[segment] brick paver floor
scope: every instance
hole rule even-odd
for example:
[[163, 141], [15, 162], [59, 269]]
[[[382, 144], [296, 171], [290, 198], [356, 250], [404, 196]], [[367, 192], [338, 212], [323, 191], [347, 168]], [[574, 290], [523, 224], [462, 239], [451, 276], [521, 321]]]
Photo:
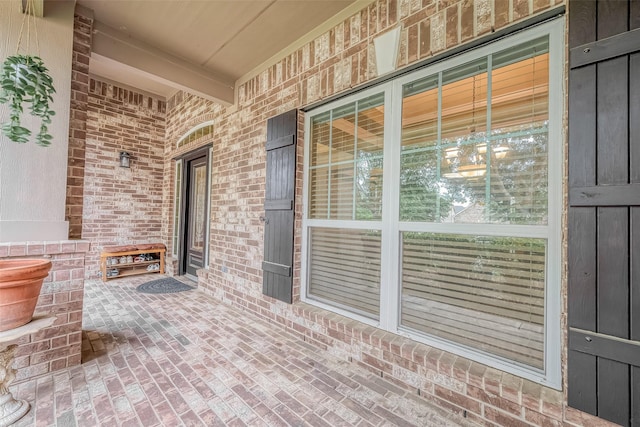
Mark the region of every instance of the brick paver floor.
[[469, 422], [432, 405], [411, 391], [399, 388], [353, 363], [341, 360], [308, 344], [277, 326], [223, 304], [196, 290], [171, 294], [154, 295], [138, 293], [135, 289], [138, 284], [158, 277], [146, 275], [112, 281], [106, 284], [94, 280], [86, 282], [84, 314], [83, 364], [12, 386], [15, 397], [31, 401], [32, 409], [17, 426], [281, 426], [470, 426]]

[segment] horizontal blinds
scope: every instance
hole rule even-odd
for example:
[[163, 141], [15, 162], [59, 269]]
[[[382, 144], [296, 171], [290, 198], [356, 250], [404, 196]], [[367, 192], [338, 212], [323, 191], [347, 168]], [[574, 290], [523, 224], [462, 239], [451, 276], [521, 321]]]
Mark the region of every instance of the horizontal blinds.
[[545, 128], [528, 131], [526, 136], [500, 139], [494, 141], [495, 148], [508, 150], [504, 158], [498, 159], [491, 164], [489, 193], [490, 197], [486, 220], [490, 222], [522, 224], [547, 224], [548, 176], [548, 135]]
[[310, 170], [309, 191], [309, 218], [318, 219], [347, 220], [381, 220], [382, 190], [382, 166], [384, 138], [384, 94], [378, 94], [314, 116], [311, 120]]
[[403, 89], [401, 176], [400, 189], [400, 221], [409, 221], [545, 225], [547, 221], [548, 140], [549, 66], [548, 41], [544, 38], [492, 55], [493, 62], [483, 59], [443, 71], [439, 81], [433, 76], [405, 85]]
[[401, 323], [406, 327], [541, 369], [543, 368], [544, 332], [544, 295], [546, 246], [544, 239], [472, 236], [426, 233], [404, 233], [402, 239], [402, 290]]
[[548, 118], [549, 54], [541, 55], [498, 68], [494, 68], [492, 72], [492, 84], [491, 99], [492, 113], [491, 120], [492, 134], [513, 132], [523, 125], [527, 127], [543, 124]]
[[310, 247], [308, 289], [308, 297], [326, 302], [369, 317], [378, 318], [380, 299], [380, 287], [381, 237], [379, 231], [357, 230], [330, 228], [310, 228]]
[[310, 172], [309, 189], [309, 217], [314, 218], [327, 218], [329, 209], [328, 198], [329, 180], [328, 175], [329, 171], [329, 167], [323, 167], [322, 168], [312, 169]]
[[324, 165], [329, 164], [329, 146], [331, 138], [331, 127], [328, 121], [330, 115], [328, 112], [319, 115], [312, 118], [311, 125], [311, 141], [310, 145], [311, 151], [311, 166]]
[[344, 164], [333, 165], [331, 169], [330, 206], [330, 219], [341, 220], [348, 220], [353, 219], [354, 189], [354, 164], [351, 162]]

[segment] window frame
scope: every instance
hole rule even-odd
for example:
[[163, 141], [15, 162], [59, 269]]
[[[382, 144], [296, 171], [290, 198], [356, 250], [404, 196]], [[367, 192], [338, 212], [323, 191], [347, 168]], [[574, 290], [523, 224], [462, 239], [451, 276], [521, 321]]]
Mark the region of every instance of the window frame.
[[173, 219], [172, 247], [172, 257], [177, 258], [180, 248], [180, 228], [182, 219], [181, 214], [182, 203], [183, 203], [182, 197], [183, 159], [178, 159], [175, 163], [174, 173], [175, 171], [174, 182], [174, 194], [173, 203], [174, 207], [172, 221]]
[[[381, 258], [385, 251], [385, 232], [383, 228], [383, 220], [351, 220], [317, 219], [309, 218], [309, 194], [311, 153], [310, 149], [311, 117], [321, 114], [340, 106], [373, 96], [380, 93], [384, 93], [384, 122], [383, 177], [382, 218], [388, 214], [389, 204], [388, 196], [390, 191], [385, 176], [385, 170], [390, 166], [387, 157], [389, 147], [387, 142], [391, 139], [390, 128], [387, 124], [389, 107], [391, 102], [392, 81], [357, 93], [313, 110], [313, 114], [306, 113], [305, 118], [305, 135], [303, 187], [303, 210], [302, 261], [301, 272], [302, 281], [301, 292], [301, 300], [322, 308], [354, 319], [372, 326], [379, 327], [380, 321], [329, 304], [319, 300], [314, 299], [307, 294], [307, 280], [309, 269], [307, 263], [309, 253], [310, 233], [310, 228], [344, 228], [362, 230], [372, 230], [381, 231], [382, 237]], [[385, 277], [385, 263], [381, 261], [381, 277]], [[380, 306], [380, 320], [382, 317], [383, 307]], [[383, 287], [381, 282], [381, 293]]]
[[[565, 57], [564, 17], [534, 26], [485, 45], [429, 65], [396, 78], [388, 82], [348, 96], [307, 112], [305, 116], [305, 129], [301, 290], [302, 301], [382, 329], [441, 349], [559, 390], [562, 386], [561, 365], [561, 346], [562, 220], [564, 152], [565, 82]], [[399, 214], [403, 85], [515, 46], [543, 36], [549, 37], [548, 157], [548, 212], [546, 225], [524, 225], [475, 223], [400, 222]], [[401, 232], [422, 232], [499, 236], [545, 238], [547, 243], [545, 270], [544, 345], [544, 369], [540, 370], [442, 339], [404, 328], [400, 323], [402, 285], [401, 280]], [[312, 219], [308, 217], [309, 188], [310, 132], [311, 117], [384, 91], [384, 142], [382, 216], [381, 221]], [[315, 300], [307, 294], [309, 245], [309, 234], [312, 227], [363, 229], [380, 229], [382, 234], [380, 296], [380, 319], [376, 321]]]

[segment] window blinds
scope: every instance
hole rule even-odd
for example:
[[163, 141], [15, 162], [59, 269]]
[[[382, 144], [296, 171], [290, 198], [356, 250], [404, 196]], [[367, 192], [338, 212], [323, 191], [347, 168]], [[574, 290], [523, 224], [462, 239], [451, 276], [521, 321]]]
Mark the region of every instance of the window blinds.
[[544, 332], [544, 296], [546, 243], [544, 239], [473, 236], [427, 233], [412, 233], [404, 232], [402, 238], [402, 299], [401, 322], [404, 326], [464, 345], [469, 346], [512, 360], [539, 368], [543, 368]]
[[369, 317], [377, 318], [379, 314], [380, 296], [380, 261], [381, 237], [379, 231], [355, 230], [332, 228], [310, 228], [309, 284], [308, 295], [312, 298], [332, 304]]

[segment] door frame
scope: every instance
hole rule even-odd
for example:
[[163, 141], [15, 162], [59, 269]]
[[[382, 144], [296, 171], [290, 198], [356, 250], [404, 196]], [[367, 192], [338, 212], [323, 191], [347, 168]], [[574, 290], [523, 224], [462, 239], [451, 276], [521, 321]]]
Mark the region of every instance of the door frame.
[[206, 207], [205, 243], [203, 255], [203, 268], [208, 268], [209, 245], [210, 225], [211, 199], [211, 176], [212, 144], [207, 144], [176, 158], [173, 159], [177, 161], [182, 161], [180, 188], [175, 190], [180, 192], [179, 222], [178, 241], [176, 254], [178, 260], [177, 275], [192, 275], [187, 273], [186, 268], [188, 248], [186, 244], [188, 236], [187, 217], [187, 207], [189, 184], [189, 162], [203, 156], [207, 156], [207, 162]]

